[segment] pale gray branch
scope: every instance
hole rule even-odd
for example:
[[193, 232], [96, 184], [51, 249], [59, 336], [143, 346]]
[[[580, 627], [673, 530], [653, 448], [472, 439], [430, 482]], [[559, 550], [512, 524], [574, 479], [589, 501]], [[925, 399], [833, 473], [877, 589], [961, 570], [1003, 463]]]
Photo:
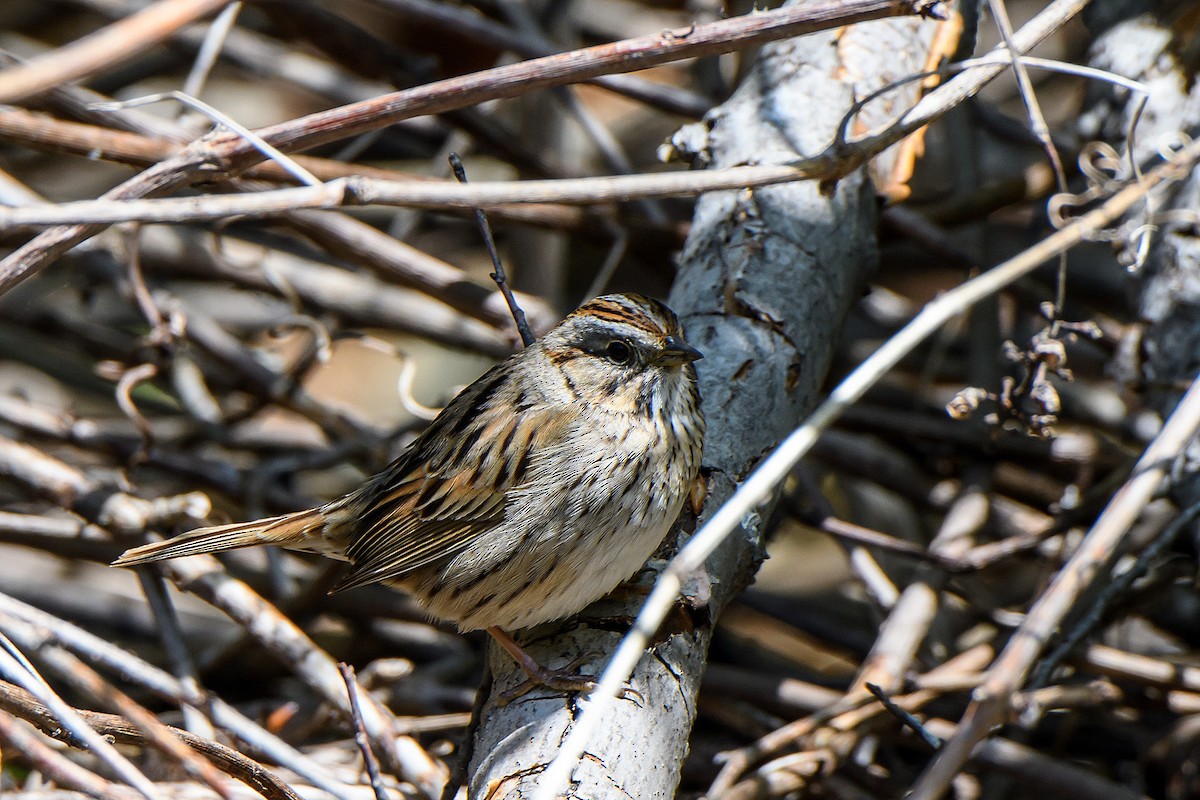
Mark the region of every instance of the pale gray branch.
[[[874, 263], [875, 200], [870, 182], [860, 170], [841, 180], [829, 196], [813, 183], [793, 183], [756, 191], [708, 193], [699, 202], [671, 301], [685, 322], [689, 338], [707, 355], [699, 370], [709, 430], [705, 448], [708, 483], [707, 513], [721, 505], [760, 453], [777, 442], [813, 402], [829, 358], [839, 321]], [[745, 528], [725, 542], [690, 589], [694, 626], [664, 629], [648, 652], [644, 653], [629, 684], [636, 694], [619, 701], [573, 770], [576, 796], [670, 797], [674, 792], [696, 709], [696, 696], [716, 615], [751, 576], [762, 553], [759, 537], [766, 511], [747, 517]], [[704, 162], [720, 168], [743, 163], [784, 164], [823, 151], [857, 98], [878, 87], [872, 74], [858, 84], [846, 79], [835, 43], [898, 48], [898, 58], [913, 60], [897, 70], [919, 71], [935, 25], [909, 20], [869, 23], [838, 33], [820, 34], [768, 47], [734, 98], [709, 114], [702, 149]], [[489, 700], [476, 740], [469, 784], [472, 796], [496, 785], [525, 796], [537, 785], [541, 797], [564, 791], [565, 785], [541, 773], [584, 705], [540, 694], [504, 707]], [[585, 628], [534, 637], [529, 651], [554, 667], [582, 655], [585, 669], [599, 665], [620, 638], [616, 633]], [[492, 658], [498, 690], [510, 686], [517, 677], [504, 660]]]

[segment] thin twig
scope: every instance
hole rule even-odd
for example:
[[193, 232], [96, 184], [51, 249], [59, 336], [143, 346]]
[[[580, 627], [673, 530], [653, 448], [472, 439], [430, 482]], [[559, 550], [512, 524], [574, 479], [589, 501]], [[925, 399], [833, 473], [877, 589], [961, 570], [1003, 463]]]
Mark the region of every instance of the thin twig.
[[225, 40], [236, 21], [243, 4], [238, 0], [222, 10], [208, 29], [187, 76], [182, 90], [185, 95], [198, 98], [216, 61], [219, 57]]
[[[233, 216], [250, 217], [276, 216], [302, 209], [325, 209], [376, 204], [436, 209], [474, 209], [516, 203], [600, 204], [639, 199], [698, 195], [705, 192], [759, 187], [796, 180], [831, 178], [841, 173], [844, 166], [827, 153], [791, 165], [769, 166], [745, 166], [699, 172], [672, 172], [555, 180], [482, 182], [465, 185], [419, 181], [385, 181], [361, 176], [331, 180], [318, 186], [266, 190], [237, 195], [209, 195], [193, 197], [119, 200], [110, 198], [0, 209], [0, 226], [84, 224], [108, 225], [123, 222], [178, 222], [218, 220]], [[862, 151], [865, 155], [884, 148], [875, 142]]]
[[942, 740], [928, 731], [917, 717], [896, 704], [881, 687], [868, 681], [865, 686], [885, 708], [891, 714], [896, 717], [907, 727], [914, 731], [934, 752], [942, 746]]
[[386, 788], [381, 775], [378, 761], [372, 749], [363, 718], [358, 693], [358, 686], [353, 667], [341, 661], [338, 666], [345, 683], [349, 699], [352, 716], [355, 742], [361, 754], [376, 800], [389, 800]]
[[93, 108], [104, 111], [122, 110], [172, 100], [201, 113], [218, 125], [241, 137], [266, 158], [277, 163], [287, 172], [303, 184], [311, 186], [320, 186], [322, 181], [253, 131], [214, 107], [183, 91], [173, 90], [138, 97], [127, 100], [96, 103]]
[[[493, 265], [493, 272], [489, 275], [504, 296], [524, 346], [528, 347], [535, 342], [536, 338], [531, 331], [523, 311], [518, 304], [508, 283], [505, 271], [497, 251], [491, 228], [484, 211], [480, 208], [474, 208], [474, 214], [487, 250]], [[459, 183], [464, 184], [468, 182], [464, 165], [457, 153], [451, 152], [448, 157], [455, 176]]]
[[[1040, 144], [1054, 172], [1058, 192], [1067, 192], [1067, 180], [1061, 157], [1054, 143], [1021, 53], [1012, 45], [1013, 30], [1004, 0], [989, 0], [989, 5], [1003, 41], [1008, 49], [1014, 74], [1029, 120], [1031, 129]], [[1067, 268], [1067, 255], [1064, 251], [1058, 258], [1059, 264], [1053, 310], [1052, 329], [1056, 334], [1066, 296]]]
[[[185, 642], [178, 615], [161, 573], [148, 567], [136, 570], [142, 591], [155, 622], [155, 628], [172, 670], [177, 679], [196, 695], [202, 694], [201, 686], [193, 660]], [[211, 739], [214, 735], [212, 723], [192, 704], [185, 702], [180, 704], [185, 725], [190, 732]]]

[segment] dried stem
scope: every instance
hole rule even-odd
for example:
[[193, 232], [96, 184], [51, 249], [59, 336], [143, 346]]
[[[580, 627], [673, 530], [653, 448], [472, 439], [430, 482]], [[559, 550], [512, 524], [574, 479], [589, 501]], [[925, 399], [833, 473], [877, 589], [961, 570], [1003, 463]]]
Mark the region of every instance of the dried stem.
[[[479, 229], [494, 269], [490, 275], [503, 295], [521, 339], [523, 345], [527, 347], [535, 342], [535, 337], [530, 329], [524, 313], [517, 302], [508, 283], [505, 271], [497, 250], [491, 228], [486, 215], [482, 209], [475, 207], [474, 212]], [[455, 153], [450, 153], [449, 160], [455, 176], [460, 184], [468, 183], [465, 169], [459, 156]]]

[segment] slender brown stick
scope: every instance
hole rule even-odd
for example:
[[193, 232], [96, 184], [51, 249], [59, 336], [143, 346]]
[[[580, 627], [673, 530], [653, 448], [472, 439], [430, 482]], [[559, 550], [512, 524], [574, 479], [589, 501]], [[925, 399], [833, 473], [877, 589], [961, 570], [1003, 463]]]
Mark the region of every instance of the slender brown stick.
[[[29, 147], [146, 167], [177, 154], [182, 146], [173, 139], [145, 135], [60, 119], [18, 108], [0, 109], [0, 139]], [[530, 203], [492, 207], [488, 212], [498, 218], [537, 226], [571, 230], [579, 234], [599, 238], [608, 237], [595, 223], [600, 220], [596, 215], [565, 207]], [[325, 181], [358, 176], [390, 181], [443, 182], [439, 178], [359, 163], [348, 163], [313, 156], [295, 155], [295, 162]], [[295, 179], [274, 161], [266, 161], [248, 169], [244, 177], [292, 184]], [[640, 219], [626, 219], [623, 223], [637, 229], [661, 230], [660, 226], [650, 226]], [[3, 205], [20, 206], [33, 204], [32, 198], [22, 196]], [[449, 213], [464, 213], [467, 209], [450, 209]]]
[[[181, 764], [188, 773], [200, 779], [216, 792], [224, 800], [234, 800], [235, 796], [228, 783], [214, 765], [200, 757], [167, 726], [163, 724], [149, 711], [104, 678], [80, 659], [72, 654], [58, 650], [52, 658], [61, 659], [59, 673], [68, 676], [68, 682], [93, 697], [99, 702], [117, 709], [126, 717], [130, 725], [136, 727], [144, 734], [146, 742]], [[84, 721], [94, 728], [92, 721], [84, 717]]]
[[939, 738], [929, 732], [915, 715], [895, 703], [881, 687], [868, 681], [865, 686], [886, 709], [925, 742], [933, 751], [941, 746], [942, 742]]
[[[519, 30], [483, 15], [473, 8], [430, 0], [372, 0], [377, 4], [393, 10], [406, 17], [437, 26], [458, 36], [464, 36], [488, 48], [508, 50], [528, 58], [548, 56], [561, 51], [539, 31]], [[699, 119], [711, 106], [711, 100], [680, 86], [667, 86], [633, 75], [604, 75], [589, 82], [660, 109]]]
[[[751, 14], [520, 62], [426, 85], [307, 116], [262, 129], [258, 133], [276, 147], [288, 152], [346, 138], [411, 117], [479, 104], [484, 101], [525, 94], [536, 89], [579, 82], [603, 74], [635, 71], [682, 59], [712, 55], [857, 22], [911, 14], [937, 15], [940, 4], [916, 0], [826, 0], [772, 11]], [[204, 142], [223, 150], [236, 162], [246, 157], [255, 158], [249, 144], [224, 134]]]

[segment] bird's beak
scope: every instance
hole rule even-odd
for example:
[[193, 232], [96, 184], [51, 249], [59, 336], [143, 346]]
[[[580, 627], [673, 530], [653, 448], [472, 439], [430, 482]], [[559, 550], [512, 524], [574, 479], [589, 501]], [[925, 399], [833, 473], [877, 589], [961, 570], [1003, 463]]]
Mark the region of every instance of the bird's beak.
[[668, 337], [655, 359], [656, 363], [669, 366], [676, 366], [694, 361], [703, 357], [702, 353], [689, 345], [681, 339], [676, 337]]

